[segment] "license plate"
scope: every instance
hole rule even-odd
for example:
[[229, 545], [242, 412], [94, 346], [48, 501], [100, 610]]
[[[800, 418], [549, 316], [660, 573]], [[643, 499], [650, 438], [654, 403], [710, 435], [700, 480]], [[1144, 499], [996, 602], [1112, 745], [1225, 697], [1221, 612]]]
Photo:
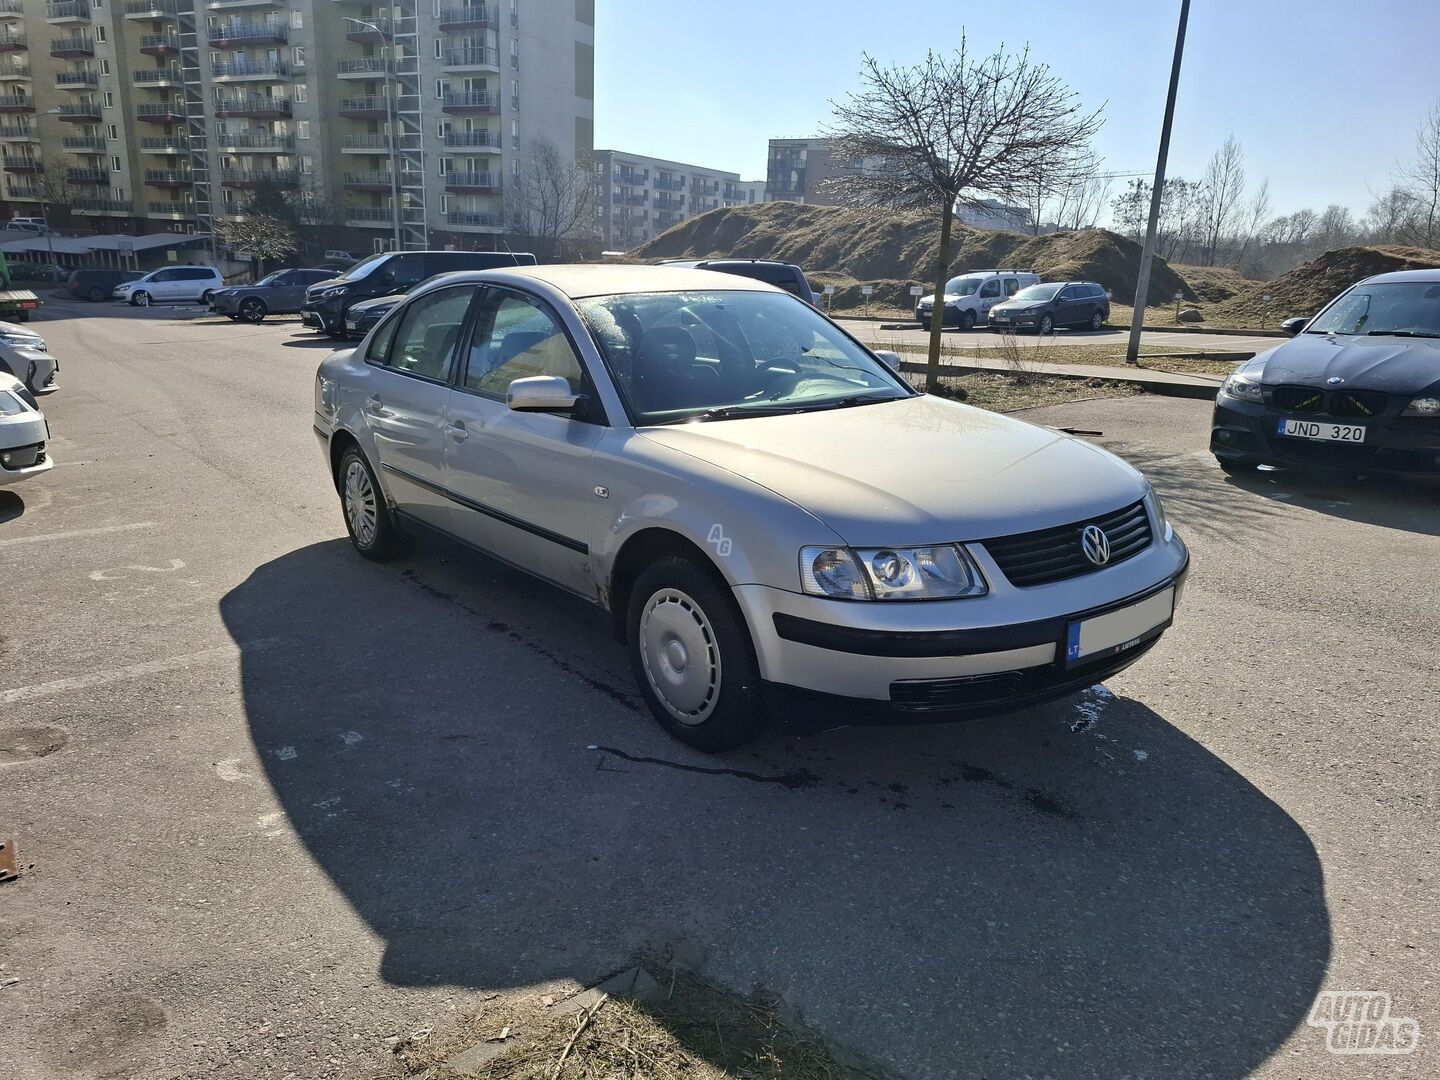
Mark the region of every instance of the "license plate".
[[1067, 636], [1066, 663], [1071, 664], [1099, 657], [1118, 654], [1143, 642], [1157, 629], [1169, 623], [1174, 613], [1175, 591], [1173, 585], [1132, 605], [1091, 618], [1070, 623]]
[[1323, 441], [1334, 441], [1350, 443], [1361, 443], [1365, 442], [1366, 428], [1362, 426], [1281, 418], [1276, 429], [1279, 435]]

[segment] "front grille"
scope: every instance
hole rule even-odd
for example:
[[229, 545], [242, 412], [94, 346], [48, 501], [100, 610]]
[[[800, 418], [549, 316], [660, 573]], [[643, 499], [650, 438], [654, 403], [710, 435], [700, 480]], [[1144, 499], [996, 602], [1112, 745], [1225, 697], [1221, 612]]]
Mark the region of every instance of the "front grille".
[[46, 459], [45, 444], [41, 443], [10, 449], [0, 455], [0, 468], [15, 470], [33, 467], [44, 463]]
[[1383, 393], [1361, 390], [1346, 390], [1327, 392], [1312, 387], [1294, 386], [1279, 386], [1272, 391], [1272, 403], [1277, 409], [1288, 413], [1308, 415], [1324, 415], [1348, 419], [1368, 419], [1383, 413], [1388, 405], [1388, 397]]
[[1053, 528], [980, 541], [1008, 579], [1016, 587], [1029, 587], [1047, 584], [1086, 574], [1102, 568], [1089, 561], [1082, 550], [1081, 534], [1088, 525], [1094, 524], [1104, 531], [1110, 542], [1110, 558], [1105, 566], [1114, 565], [1138, 554], [1149, 546], [1153, 537], [1145, 506], [1142, 500], [1109, 514]]

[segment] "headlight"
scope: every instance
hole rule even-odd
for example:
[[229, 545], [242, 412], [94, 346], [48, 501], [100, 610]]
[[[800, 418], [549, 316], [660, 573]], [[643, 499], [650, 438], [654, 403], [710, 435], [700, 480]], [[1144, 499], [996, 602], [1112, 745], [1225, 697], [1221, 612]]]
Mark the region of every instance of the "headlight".
[[1413, 399], [1406, 408], [1402, 411], [1401, 416], [1417, 416], [1440, 417], [1440, 398], [1431, 396]]
[[320, 294], [319, 299], [327, 299], [343, 295], [348, 291], [347, 285], [328, 288]]
[[1152, 507], [1156, 520], [1160, 525], [1164, 540], [1168, 542], [1173, 538], [1173, 529], [1168, 521], [1162, 501], [1156, 490], [1150, 485], [1147, 494], [1147, 498]]
[[857, 549], [825, 547], [806, 547], [800, 553], [800, 573], [803, 592], [815, 595], [861, 600], [962, 598], [985, 595], [988, 588], [978, 568], [962, 546], [952, 544], [917, 548], [909, 547]]
[[26, 335], [0, 334], [0, 343], [13, 347], [33, 348], [42, 352], [45, 348], [43, 340], [37, 337]]
[[1228, 377], [1222, 385], [1220, 392], [1223, 396], [1228, 396], [1242, 401], [1260, 402], [1264, 401], [1264, 391], [1262, 385], [1236, 373]]
[[0, 391], [0, 416], [14, 416], [30, 411], [28, 404], [15, 393], [8, 391]]

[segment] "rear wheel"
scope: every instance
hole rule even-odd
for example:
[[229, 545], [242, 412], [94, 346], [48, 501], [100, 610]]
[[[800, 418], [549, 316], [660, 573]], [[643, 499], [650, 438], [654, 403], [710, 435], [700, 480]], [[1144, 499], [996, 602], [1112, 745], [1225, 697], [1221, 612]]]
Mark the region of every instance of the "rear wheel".
[[261, 299], [252, 297], [245, 300], [239, 307], [239, 317], [243, 318], [248, 322], [257, 324], [263, 321], [267, 313], [267, 307]]
[[203, 305], [208, 306], [211, 302], [215, 291], [207, 288], [201, 295], [198, 302]]
[[1097, 309], [1092, 315], [1089, 324], [1091, 331], [1098, 331], [1102, 329], [1105, 323], [1105, 315], [1101, 310]]
[[400, 530], [387, 506], [374, 474], [364, 456], [353, 444], [343, 453], [337, 472], [337, 480], [347, 531], [356, 550], [363, 556], [374, 561], [388, 561], [402, 554], [408, 546], [408, 539]]
[[86, 299], [90, 302], [100, 302], [106, 299], [107, 295], [105, 291], [97, 287], [91, 287], [86, 294]]
[[627, 617], [627, 640], [635, 679], [650, 711], [665, 730], [679, 740], [709, 753], [729, 750], [753, 740], [763, 729], [767, 720], [758, 667], [745, 621], [728, 590], [712, 570], [682, 556], [670, 556], [651, 565], [640, 575], [630, 593]]

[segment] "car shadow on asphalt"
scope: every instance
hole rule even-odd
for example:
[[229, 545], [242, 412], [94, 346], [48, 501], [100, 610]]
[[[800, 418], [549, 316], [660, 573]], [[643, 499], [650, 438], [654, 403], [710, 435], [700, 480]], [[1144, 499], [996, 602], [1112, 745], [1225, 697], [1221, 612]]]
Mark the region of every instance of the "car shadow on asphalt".
[[25, 510], [25, 504], [20, 494], [0, 488], [0, 525], [23, 516]]
[[359, 342], [351, 342], [334, 339], [324, 335], [315, 334], [303, 337], [293, 337], [281, 342], [282, 347], [304, 349], [325, 349], [331, 351], [351, 347]]
[[1359, 523], [1431, 536], [1440, 536], [1440, 479], [1403, 478], [1390, 476], [1348, 477], [1296, 470], [1268, 469], [1251, 474], [1226, 477], [1227, 487], [1232, 493], [1237, 489], [1271, 500]]
[[339, 539], [292, 551], [260, 567], [221, 600], [221, 616], [240, 650], [244, 706], [256, 752], [299, 840], [379, 940], [378, 972], [393, 985], [504, 989], [568, 976], [588, 985], [640, 953], [671, 953], [733, 987], [765, 986], [822, 1032], [910, 1075], [1244, 1076], [1265, 1061], [1306, 1017], [1332, 948], [1319, 857], [1300, 825], [1232, 768], [1147, 705], [1099, 689], [1020, 714], [967, 724], [835, 730], [808, 738], [774, 736], [747, 750], [711, 758], [669, 741], [640, 709], [603, 613], [449, 543], [427, 541], [403, 563], [376, 567]]

